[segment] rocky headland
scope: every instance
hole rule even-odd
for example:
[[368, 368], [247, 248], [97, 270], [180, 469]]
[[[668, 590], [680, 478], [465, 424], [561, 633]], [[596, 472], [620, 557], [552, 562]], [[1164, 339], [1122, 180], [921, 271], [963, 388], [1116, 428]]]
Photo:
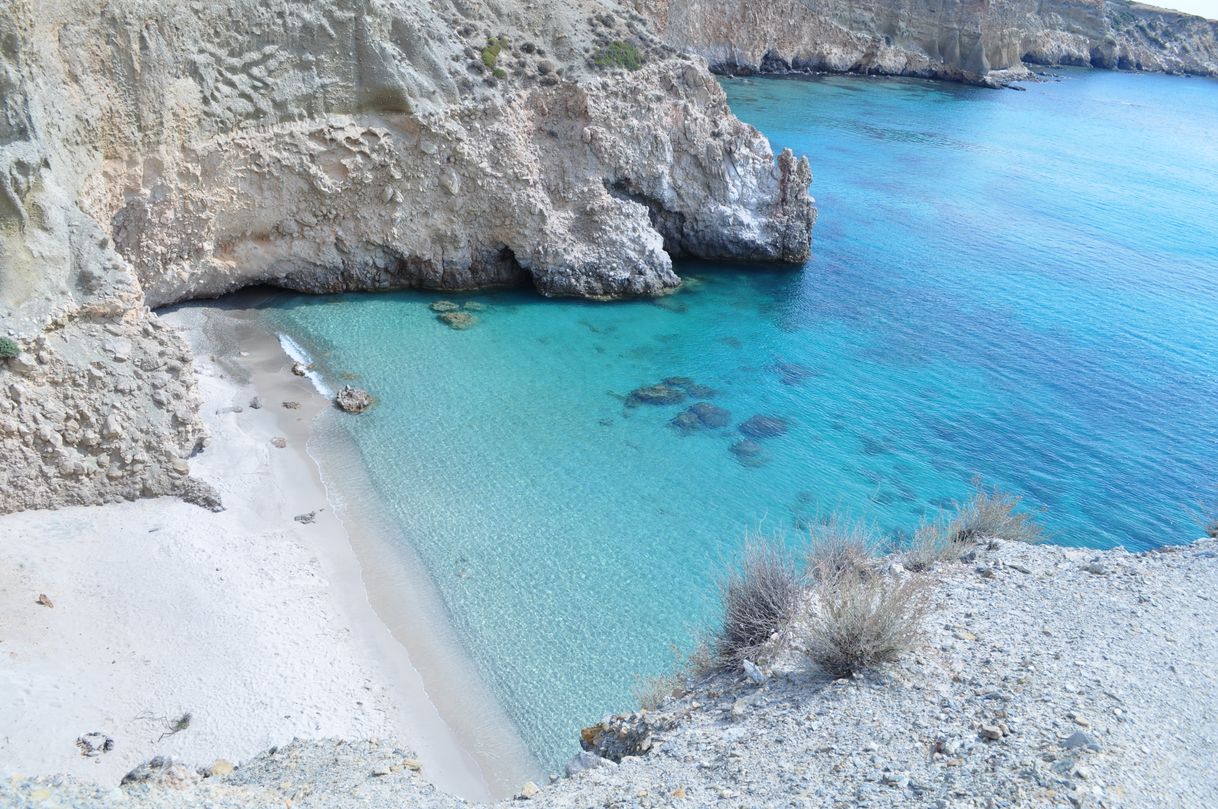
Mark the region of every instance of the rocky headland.
[[189, 352], [150, 308], [264, 283], [313, 292], [411, 287], [458, 290], [492, 285], [531, 284], [544, 294], [608, 298], [659, 295], [678, 287], [671, 256], [792, 262], [807, 258], [813, 217], [807, 159], [773, 154], [764, 136], [735, 118], [705, 64], [660, 42], [641, 15], [610, 0], [508, 4], [384, 0], [319, 3], [290, 0], [171, 4], [141, 0], [15, 0], [0, 8], [0, 333], [15, 342], [16, 356], [0, 362], [0, 513], [171, 494], [219, 508], [216, 494], [190, 476], [190, 458], [206, 444]]
[[996, 86], [1032, 76], [1029, 66], [1075, 66], [1202, 75], [1218, 75], [1218, 21], [1122, 0], [992, 0], [938, 3], [925, 0], [867, 0], [858, 3], [833, 0], [783, 0], [761, 3], [750, 0], [636, 0], [637, 7], [653, 20], [666, 43], [704, 56], [715, 70], [732, 73], [842, 72], [925, 77]]
[[[834, 680], [807, 662], [798, 620], [774, 638], [758, 669], [725, 672], [679, 682], [654, 710], [609, 717], [583, 731], [583, 750], [552, 786], [522, 785], [518, 794], [531, 805], [559, 807], [627, 806], [990, 807], [1175, 807], [1197, 809], [1218, 805], [1218, 777], [1202, 763], [1218, 746], [1218, 682], [1211, 665], [1218, 656], [1218, 632], [1212, 619], [1214, 593], [1218, 591], [1218, 544], [1211, 540], [1139, 554], [982, 540], [973, 552], [934, 567], [935, 592], [920, 644], [910, 653], [863, 676]], [[0, 782], [0, 802], [13, 807], [35, 806], [52, 797], [65, 806], [192, 807], [284, 806], [309, 807], [387, 806], [452, 807], [469, 805], [434, 789], [411, 752], [390, 742], [299, 741], [269, 750], [241, 765], [159, 760], [136, 769], [123, 783], [101, 787], [58, 776]]]

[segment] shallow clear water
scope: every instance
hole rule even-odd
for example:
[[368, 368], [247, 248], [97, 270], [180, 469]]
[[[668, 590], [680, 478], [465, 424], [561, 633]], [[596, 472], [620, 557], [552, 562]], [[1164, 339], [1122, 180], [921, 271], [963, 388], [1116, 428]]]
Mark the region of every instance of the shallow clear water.
[[[849, 79], [725, 81], [734, 111], [781, 145], [811, 156], [820, 211], [812, 261], [795, 270], [682, 264], [692, 288], [663, 301], [617, 304], [546, 301], [524, 291], [476, 295], [488, 307], [469, 331], [449, 330], [426, 307], [439, 296], [411, 293], [314, 298], [286, 296], [272, 319], [313, 353], [331, 387], [350, 374], [381, 399], [374, 411], [347, 422], [401, 531], [426, 562], [469, 649], [542, 762], [555, 769], [574, 749], [579, 725], [632, 705], [630, 683], [669, 666], [671, 642], [682, 646], [715, 612], [709, 579], [750, 526], [792, 530], [833, 510], [868, 516], [891, 533], [911, 532], [922, 516], [967, 493], [973, 475], [1025, 495], [1059, 543], [1138, 548], [1193, 539], [1199, 532], [1189, 508], [1218, 481], [1218, 288], [1218, 82], [1104, 73], [1071, 73], [1066, 81], [1030, 86], [1025, 94], [919, 82]], [[731, 412], [733, 427], [682, 436], [667, 423], [682, 407], [624, 406], [630, 389], [679, 374], [717, 391], [713, 401]], [[745, 466], [733, 455], [734, 425], [755, 414], [776, 414], [789, 422], [787, 435], [763, 440], [765, 465]]]

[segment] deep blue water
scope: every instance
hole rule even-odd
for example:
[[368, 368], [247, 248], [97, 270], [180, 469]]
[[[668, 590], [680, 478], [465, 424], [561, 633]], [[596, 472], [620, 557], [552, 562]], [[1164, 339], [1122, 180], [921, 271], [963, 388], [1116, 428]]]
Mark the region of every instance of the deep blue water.
[[[1218, 480], [1218, 82], [1082, 71], [1022, 92], [864, 78], [724, 81], [734, 111], [782, 145], [811, 156], [820, 213], [811, 260], [799, 270], [683, 263], [691, 288], [663, 301], [615, 304], [544, 300], [523, 290], [472, 296], [489, 307], [468, 332], [449, 330], [426, 307], [439, 297], [416, 293], [286, 298], [272, 319], [312, 351], [333, 386], [349, 373], [381, 399], [374, 411], [347, 422], [394, 519], [428, 566], [471, 653], [544, 763], [554, 768], [574, 750], [579, 725], [632, 705], [630, 684], [671, 664], [670, 643], [682, 645], [715, 613], [710, 578], [751, 526], [789, 532], [834, 510], [867, 517], [897, 536], [968, 490], [973, 476], [1025, 496], [1058, 543], [1143, 548], [1197, 537], [1192, 507]], [[734, 426], [684, 436], [667, 424], [681, 406], [627, 408], [621, 399], [633, 388], [679, 374], [714, 389]], [[777, 415], [790, 424], [785, 436], [763, 439], [763, 465], [745, 465], [730, 451], [737, 423], [755, 414]]]

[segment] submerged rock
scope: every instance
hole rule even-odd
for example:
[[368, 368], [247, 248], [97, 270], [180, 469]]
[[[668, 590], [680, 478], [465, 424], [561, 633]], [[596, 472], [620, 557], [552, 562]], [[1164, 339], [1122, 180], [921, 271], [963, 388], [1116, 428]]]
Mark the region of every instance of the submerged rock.
[[454, 302], [446, 300], [434, 301], [429, 305], [429, 309], [436, 313], [443, 313], [456, 311], [460, 308], [459, 305]]
[[465, 312], [457, 311], [449, 311], [438, 314], [438, 319], [445, 323], [450, 327], [456, 330], [465, 330], [470, 328], [477, 323], [477, 318], [473, 315]]
[[740, 432], [752, 438], [763, 438], [780, 436], [786, 433], [788, 429], [788, 423], [781, 417], [759, 414], [748, 419], [739, 426]]
[[760, 467], [769, 462], [769, 458], [764, 449], [758, 442], [748, 439], [735, 442], [729, 449], [739, 462], [746, 467]]
[[347, 413], [358, 414], [365, 412], [372, 404], [371, 395], [365, 390], [345, 384], [335, 397], [337, 407]]
[[662, 384], [683, 389], [689, 397], [701, 399], [712, 398], [717, 393], [714, 389], [696, 382], [693, 378], [685, 376], [672, 376], [664, 379]]
[[685, 435], [701, 429], [718, 429], [730, 425], [730, 411], [707, 402], [699, 402], [692, 405], [677, 415], [669, 424]]
[[730, 425], [731, 415], [729, 411], [716, 405], [706, 402], [698, 402], [689, 408], [697, 417], [702, 425], [711, 429], [718, 429]]
[[486, 304], [476, 301], [469, 301], [464, 303], [462, 307], [465, 311], [478, 312], [485, 311], [487, 307]]
[[636, 406], [640, 404], [657, 405], [667, 405], [678, 404], [686, 400], [686, 393], [680, 388], [665, 384], [659, 384], [637, 388], [630, 393], [626, 401], [627, 406]]
[[816, 376], [818, 371], [798, 363], [793, 363], [777, 360], [770, 368], [778, 374], [783, 384], [791, 386], [801, 385], [804, 380]]

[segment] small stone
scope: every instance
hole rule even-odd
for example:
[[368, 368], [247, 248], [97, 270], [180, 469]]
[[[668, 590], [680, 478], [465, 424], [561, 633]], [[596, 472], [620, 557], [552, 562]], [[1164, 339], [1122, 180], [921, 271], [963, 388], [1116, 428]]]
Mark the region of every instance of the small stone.
[[733, 721], [738, 721], [743, 718], [748, 704], [742, 699], [736, 699], [732, 705], [730, 711], [730, 715]]
[[418, 772], [422, 770], [422, 763], [420, 760], [412, 758], [407, 758], [402, 761], [402, 767], [415, 772]]
[[1084, 567], [1084, 570], [1094, 575], [1106, 575], [1108, 572], [1107, 568], [1099, 561], [1093, 561]]
[[221, 777], [231, 774], [235, 768], [231, 762], [225, 759], [216, 759], [209, 770], [212, 777]]
[[283, 401], [282, 406], [286, 409], [294, 410], [300, 408], [301, 404], [297, 401]]
[[682, 799], [686, 797], [686, 791], [684, 787], [677, 787], [672, 793], [672, 798]]
[[310, 511], [310, 512], [294, 516], [295, 521], [302, 524], [312, 524], [315, 522], [317, 511]]
[[35, 601], [35, 603], [49, 608], [53, 608], [53, 604], [47, 595], [43, 593], [39, 595]]
[[1071, 713], [1071, 718], [1074, 723], [1083, 728], [1089, 728], [1091, 723], [1089, 721], [1085, 716], [1079, 713]]
[[1002, 730], [999, 726], [987, 724], [983, 724], [979, 730], [979, 735], [983, 738], [993, 741], [1001, 739], [1004, 735]]
[[530, 799], [537, 795], [540, 791], [540, 788], [532, 781], [528, 781], [523, 786], [516, 796], [517, 799], [526, 800]]
[[285, 448], [287, 444], [286, 438], [280, 436], [276, 436], [271, 439], [271, 444], [277, 448]]
[[1082, 731], [1076, 731], [1060, 743], [1067, 750], [1076, 750], [1086, 748], [1097, 752], [1101, 746], [1089, 735]]
[[248, 406], [252, 409], [261, 409], [263, 405], [261, 398], [257, 396], [255, 396], [249, 401]]
[[745, 659], [742, 663], [744, 671], [751, 681], [759, 685], [764, 684], [766, 680], [766, 676], [756, 664], [749, 660]]
[[571, 777], [586, 770], [601, 767], [613, 767], [617, 765], [609, 760], [588, 751], [580, 751], [571, 758], [567, 763], [565, 769], [567, 777]]
[[292, 374], [303, 377], [307, 375], [308, 367], [302, 362], [297, 361], [292, 364], [291, 369]]

